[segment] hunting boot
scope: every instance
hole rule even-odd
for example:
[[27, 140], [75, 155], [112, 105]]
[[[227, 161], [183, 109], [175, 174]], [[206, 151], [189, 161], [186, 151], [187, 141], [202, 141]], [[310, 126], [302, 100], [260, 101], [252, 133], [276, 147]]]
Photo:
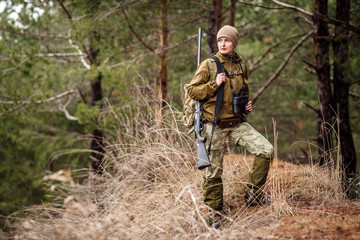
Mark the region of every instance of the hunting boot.
[[209, 217], [208, 222], [210, 226], [216, 229], [218, 229], [221, 225], [223, 220], [222, 215], [220, 212], [212, 210], [210, 210], [209, 213]]
[[204, 203], [212, 209], [216, 210], [217, 211], [221, 211], [223, 207], [223, 186], [222, 179], [220, 178], [212, 179], [208, 179], [204, 178], [203, 185], [203, 191]]
[[247, 189], [245, 191], [245, 201], [248, 207], [249, 206], [261, 205], [268, 202], [264, 197], [261, 188], [265, 183], [266, 181], [270, 165], [271, 159], [269, 156], [263, 155], [259, 155], [255, 156], [253, 165], [248, 177]]

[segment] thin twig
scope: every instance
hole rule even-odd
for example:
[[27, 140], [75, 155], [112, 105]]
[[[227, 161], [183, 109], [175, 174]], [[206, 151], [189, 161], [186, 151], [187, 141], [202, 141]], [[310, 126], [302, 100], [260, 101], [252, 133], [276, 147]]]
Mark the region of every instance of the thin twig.
[[263, 5], [251, 3], [249, 3], [238, 0], [238, 3], [245, 5], [257, 7], [264, 8], [264, 9], [277, 10], [281, 9], [283, 8], [275, 7], [268, 7]]
[[306, 106], [312, 110], [317, 114], [318, 112], [318, 108], [317, 108], [306, 102], [303, 102], [305, 105]]
[[298, 7], [290, 5], [291, 4], [287, 4], [276, 0], [273, 0], [271, 1], [278, 5], [282, 6], [284, 8], [291, 9], [304, 14], [308, 16], [311, 16], [312, 18], [313, 14], [312, 13]]
[[125, 9], [122, 9], [122, 11], [125, 17], [125, 19], [131, 31], [140, 42], [148, 49], [152, 52], [154, 52], [154, 49], [152, 48], [144, 42], [140, 36], [136, 33], [132, 25], [129, 20], [127, 15]]
[[40, 100], [32, 101], [29, 99], [25, 100], [13, 101], [8, 101], [0, 100], [0, 104], [6, 104], [10, 105], [15, 104], [28, 104], [32, 103], [36, 104], [40, 104], [48, 102], [52, 102], [67, 96], [70, 95], [77, 93], [77, 91], [73, 89], [68, 91], [67, 91], [57, 95], [44, 100]]
[[64, 11], [70, 21], [72, 21], [72, 17], [67, 9], [64, 5], [60, 0], [57, 0], [58, 4], [59, 3], [61, 7]]
[[253, 104], [254, 104], [262, 93], [266, 91], [273, 81], [279, 76], [281, 72], [285, 67], [289, 61], [292, 56], [299, 47], [313, 34], [313, 30], [312, 30], [307, 34], [300, 40], [298, 42], [291, 50], [285, 59], [282, 63], [278, 68], [277, 70], [266, 82], [257, 92], [252, 100]]
[[250, 65], [249, 69], [249, 73], [250, 73], [254, 70], [259, 67], [259, 63], [263, 60], [270, 51], [281, 44], [289, 40], [300, 37], [305, 35], [305, 33], [301, 33], [303, 34], [299, 34], [292, 36], [291, 36], [287, 38], [277, 42], [268, 48], [267, 49], [263, 54]]
[[360, 99], [360, 95], [358, 95], [352, 92], [349, 92], [349, 95], [354, 98], [358, 100]]

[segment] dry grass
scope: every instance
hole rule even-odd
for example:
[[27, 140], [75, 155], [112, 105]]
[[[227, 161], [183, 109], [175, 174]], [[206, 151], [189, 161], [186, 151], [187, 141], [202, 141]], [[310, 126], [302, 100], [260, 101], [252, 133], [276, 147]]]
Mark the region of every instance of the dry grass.
[[[225, 208], [227, 221], [219, 230], [211, 229], [206, 222], [208, 208], [203, 204], [201, 185], [203, 172], [196, 170], [195, 151], [195, 143], [193, 139], [180, 131], [175, 121], [157, 122], [148, 122], [149, 117], [139, 115], [132, 120], [117, 118], [121, 124], [117, 136], [108, 143], [106, 157], [104, 174], [99, 176], [87, 171], [87, 180], [82, 184], [78, 184], [68, 171], [59, 172], [47, 177], [58, 200], [58, 204], [37, 206], [24, 210], [26, 217], [18, 218], [12, 225], [11, 238], [16, 239], [133, 239], [259, 239], [282, 238], [290, 239], [305, 238], [322, 238], [335, 239], [345, 232], [350, 239], [359, 236], [360, 206], [358, 202], [349, 202], [343, 196], [336, 173], [329, 168], [322, 168], [312, 165], [296, 165], [281, 161], [275, 157], [264, 191], [273, 198], [272, 204], [251, 208], [246, 207], [242, 198], [248, 173], [254, 157], [245, 155], [227, 155], [224, 162]], [[323, 232], [316, 232], [314, 226], [324, 228], [339, 227], [327, 235]], [[347, 225], [336, 226], [340, 216]]]

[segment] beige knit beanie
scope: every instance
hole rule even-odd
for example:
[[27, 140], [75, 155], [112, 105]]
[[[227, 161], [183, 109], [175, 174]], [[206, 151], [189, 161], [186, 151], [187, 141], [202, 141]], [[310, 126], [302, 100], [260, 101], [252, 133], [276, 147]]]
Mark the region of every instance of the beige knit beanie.
[[217, 40], [221, 37], [225, 37], [229, 39], [233, 42], [235, 47], [237, 46], [239, 36], [238, 32], [236, 28], [229, 25], [225, 25], [218, 31], [217, 36]]

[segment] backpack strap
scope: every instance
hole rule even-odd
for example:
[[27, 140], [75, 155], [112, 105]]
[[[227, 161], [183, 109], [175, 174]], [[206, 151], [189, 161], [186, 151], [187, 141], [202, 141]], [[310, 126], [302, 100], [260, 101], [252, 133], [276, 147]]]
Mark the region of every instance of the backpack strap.
[[[224, 90], [224, 85], [226, 84], [222, 84], [218, 87], [217, 92], [215, 108], [214, 118], [212, 126], [212, 130], [211, 137], [208, 149], [208, 154], [210, 154], [212, 140], [214, 133], [216, 124], [217, 124], [219, 112], [220, 112], [220, 108], [223, 100]], [[210, 58], [214, 59], [216, 63], [217, 70], [217, 74], [225, 72], [226, 75], [229, 79], [230, 77], [230, 76], [228, 72], [224, 67], [223, 65], [216, 56], [211, 56]]]

